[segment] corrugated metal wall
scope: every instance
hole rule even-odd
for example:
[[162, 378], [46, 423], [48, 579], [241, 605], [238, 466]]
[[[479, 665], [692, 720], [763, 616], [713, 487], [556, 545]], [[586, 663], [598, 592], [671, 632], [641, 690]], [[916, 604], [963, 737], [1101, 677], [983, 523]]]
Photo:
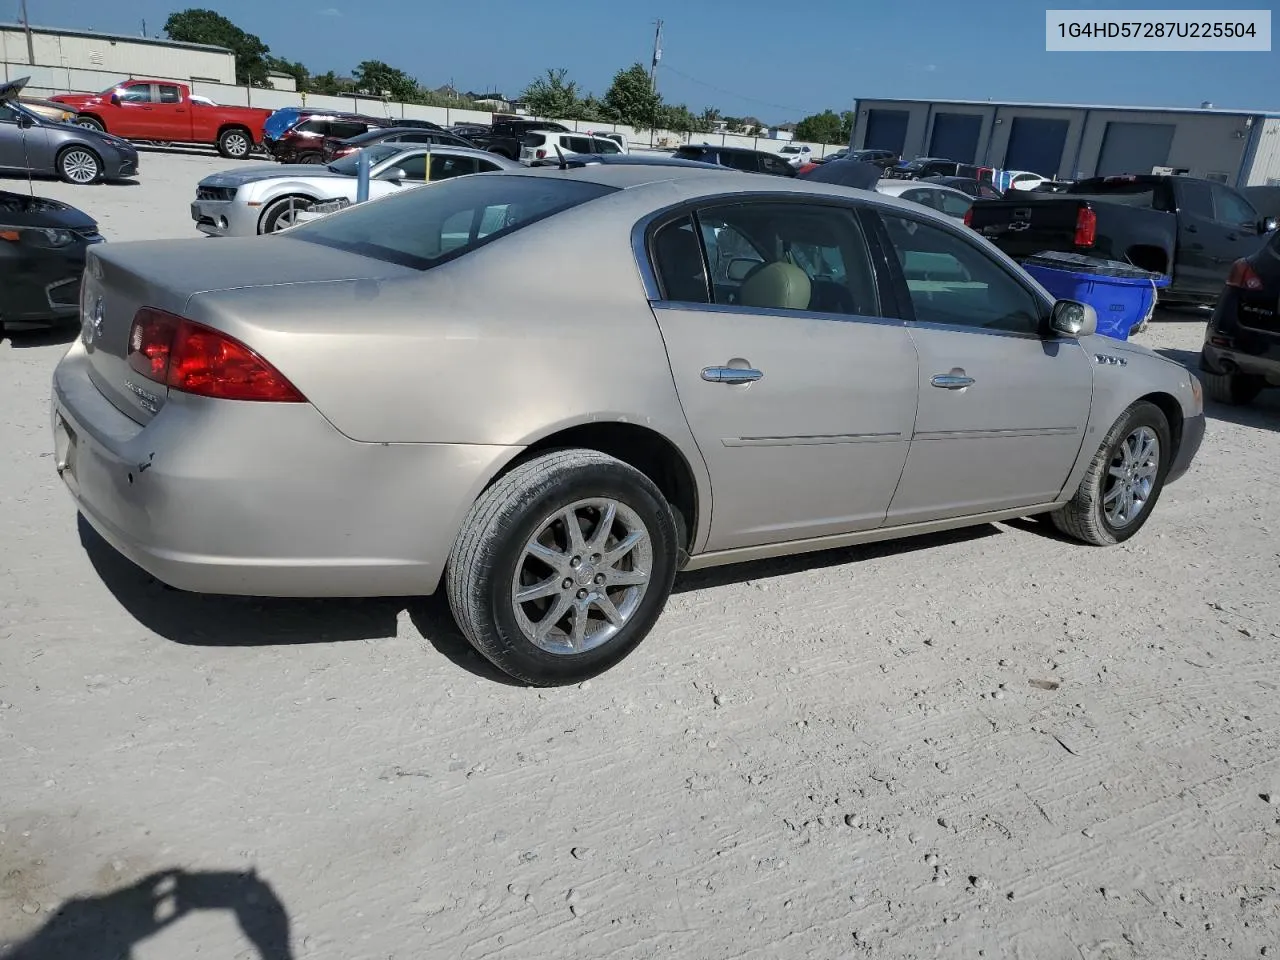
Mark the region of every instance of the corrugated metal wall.
[[1265, 119], [1258, 139], [1255, 153], [1250, 168], [1246, 173], [1246, 186], [1271, 186], [1280, 185], [1280, 119]]

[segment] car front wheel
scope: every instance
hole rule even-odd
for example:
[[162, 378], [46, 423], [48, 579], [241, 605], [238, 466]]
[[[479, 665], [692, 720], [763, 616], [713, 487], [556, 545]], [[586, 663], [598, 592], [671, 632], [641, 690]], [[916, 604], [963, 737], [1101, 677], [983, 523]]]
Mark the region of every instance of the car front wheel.
[[1165, 414], [1154, 404], [1141, 400], [1129, 407], [1114, 424], [1096, 453], [1073, 499], [1051, 515], [1054, 524], [1063, 533], [1090, 545], [1105, 546], [1123, 542], [1138, 532], [1148, 519], [1160, 495], [1173, 455], [1171, 430]]
[[81, 185], [97, 183], [102, 177], [103, 173], [102, 161], [95, 152], [86, 147], [72, 146], [63, 150], [57, 157], [57, 173], [65, 182]]
[[670, 506], [648, 476], [612, 457], [591, 450], [572, 449], [546, 453], [514, 468], [480, 496], [468, 514], [448, 562], [447, 591], [454, 618], [473, 647], [507, 674], [533, 685], [546, 686], [577, 682], [607, 670], [628, 655], [652, 629], [668, 598], [675, 574], [677, 551], [676, 523]]

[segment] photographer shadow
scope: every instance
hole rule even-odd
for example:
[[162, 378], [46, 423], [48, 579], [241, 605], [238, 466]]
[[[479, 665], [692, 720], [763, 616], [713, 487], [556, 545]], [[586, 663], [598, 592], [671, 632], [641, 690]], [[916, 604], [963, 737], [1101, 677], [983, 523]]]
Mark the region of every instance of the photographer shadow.
[[253, 945], [259, 960], [293, 960], [288, 912], [272, 887], [253, 872], [217, 871], [189, 871], [173, 868], [148, 875], [132, 885], [103, 895], [73, 898], [62, 905], [39, 931], [5, 951], [0, 943], [0, 955], [12, 960], [129, 960], [133, 946], [145, 940], [199, 909], [232, 911], [245, 938]]

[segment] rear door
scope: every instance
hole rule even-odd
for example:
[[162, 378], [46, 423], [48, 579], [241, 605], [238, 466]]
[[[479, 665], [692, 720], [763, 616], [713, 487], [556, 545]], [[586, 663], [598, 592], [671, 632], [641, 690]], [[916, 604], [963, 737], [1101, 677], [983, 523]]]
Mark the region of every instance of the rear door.
[[175, 84], [162, 84], [156, 84], [156, 101], [152, 106], [151, 121], [160, 139], [182, 141], [192, 139], [192, 115], [188, 104], [183, 101], [180, 87]]
[[1215, 221], [1214, 200], [1209, 181], [1186, 179], [1177, 182], [1177, 220], [1178, 242], [1173, 273], [1178, 291], [1205, 296], [1216, 293], [1225, 279], [1227, 270], [1222, 268], [1219, 248], [1224, 245], [1223, 231]]
[[708, 203], [691, 213], [674, 214], [653, 232], [650, 247], [660, 285], [652, 305], [667, 347], [676, 389], [710, 474], [714, 499], [707, 550], [722, 550], [826, 536], [881, 526], [905, 461], [916, 406], [917, 368], [914, 348], [902, 320], [885, 318], [870, 245], [853, 204], [728, 200]]
[[1049, 308], [1024, 279], [991, 257], [963, 228], [952, 229], [903, 211], [882, 208], [878, 213], [893, 253], [890, 264], [919, 361], [919, 401], [908, 459], [888, 513], [889, 524], [916, 523], [1052, 502], [1063, 487], [1079, 453], [1091, 405], [1094, 363], [1078, 341], [1041, 337], [1042, 318]]

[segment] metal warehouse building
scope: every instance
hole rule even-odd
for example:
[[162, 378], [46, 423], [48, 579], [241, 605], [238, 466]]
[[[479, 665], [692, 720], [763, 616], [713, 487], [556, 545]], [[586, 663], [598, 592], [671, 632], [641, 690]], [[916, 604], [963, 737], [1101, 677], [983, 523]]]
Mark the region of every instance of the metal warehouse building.
[[232, 52], [224, 48], [143, 37], [31, 26], [31, 59], [25, 29], [21, 24], [0, 23], [0, 49], [8, 80], [27, 75], [32, 77], [31, 87], [78, 90], [103, 88], [123, 77], [133, 75], [188, 81], [193, 79], [226, 84], [235, 84], [235, 58]]
[[1056, 104], [1002, 103], [975, 101], [857, 100], [851, 147], [889, 149], [905, 157], [928, 156], [1003, 169], [1031, 171], [1064, 179], [1125, 174], [1147, 174], [1159, 166], [1237, 186], [1280, 185], [1280, 113], [1213, 109], [1153, 108]]

